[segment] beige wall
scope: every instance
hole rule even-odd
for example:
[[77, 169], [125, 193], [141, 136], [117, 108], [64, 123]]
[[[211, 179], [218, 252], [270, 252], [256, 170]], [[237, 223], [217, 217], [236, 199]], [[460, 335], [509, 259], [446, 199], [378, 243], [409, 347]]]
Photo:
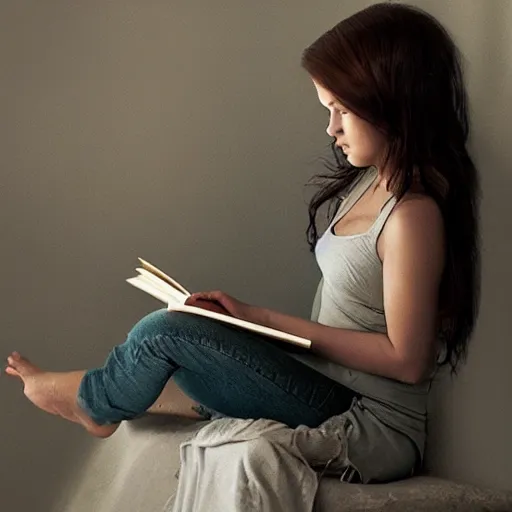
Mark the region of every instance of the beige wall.
[[436, 390], [433, 397], [430, 456], [429, 464], [439, 474], [500, 487], [512, 489], [512, 443], [510, 437], [512, 430], [512, 374], [508, 365], [512, 358], [512, 346], [508, 324], [512, 275], [510, 263], [512, 259], [512, 205], [510, 201], [510, 191], [512, 187], [512, 139], [509, 126], [512, 113], [512, 2], [506, 0], [445, 2], [428, 0], [416, 2], [443, 20], [455, 36], [467, 59], [468, 81], [473, 120], [472, 150], [481, 174], [483, 197], [481, 217], [483, 247], [482, 302], [481, 312], [468, 363], [452, 386], [444, 385]]
[[[0, 204], [1, 262], [2, 355], [16, 347], [47, 368], [64, 369], [98, 365], [112, 345], [122, 340], [133, 321], [158, 304], [124, 283], [140, 255], [162, 265], [192, 289], [221, 288], [248, 301], [306, 317], [319, 273], [303, 239], [307, 220], [304, 184], [312, 172], [311, 161], [328, 141], [324, 133], [326, 118], [299, 63], [301, 49], [338, 20], [369, 3], [360, 1], [215, 2], [55, 1], [6, 0], [0, 4], [1, 110], [2, 200]], [[505, 1], [416, 1], [440, 17], [453, 31], [469, 61], [469, 81], [474, 117], [474, 153], [481, 170], [485, 197], [482, 210], [484, 253], [483, 310], [468, 367], [435, 405], [430, 463], [440, 474], [512, 489], [512, 448], [507, 433], [512, 431], [511, 383], [508, 365], [512, 355], [507, 326], [507, 291], [512, 287], [509, 202], [511, 147], [507, 121], [510, 117], [511, 45], [512, 3]], [[0, 392], [3, 409], [0, 431], [0, 492], [5, 509], [50, 511], [93, 445], [79, 429], [37, 411], [22, 400], [17, 384], [3, 377]]]

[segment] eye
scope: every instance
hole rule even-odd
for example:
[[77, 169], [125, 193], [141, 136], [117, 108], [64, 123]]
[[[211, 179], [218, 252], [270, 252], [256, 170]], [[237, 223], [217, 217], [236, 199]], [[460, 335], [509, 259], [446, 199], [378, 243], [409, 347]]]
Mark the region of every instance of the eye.
[[344, 108], [337, 106], [333, 106], [333, 109], [334, 113], [342, 115], [344, 115], [348, 113], [348, 111]]

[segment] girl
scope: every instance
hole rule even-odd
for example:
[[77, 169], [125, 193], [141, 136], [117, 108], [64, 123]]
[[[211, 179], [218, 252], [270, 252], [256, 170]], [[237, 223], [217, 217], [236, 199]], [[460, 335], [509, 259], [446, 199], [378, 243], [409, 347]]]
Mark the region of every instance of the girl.
[[[334, 415], [345, 415], [351, 481], [384, 481], [411, 475], [421, 464], [426, 438], [426, 403], [431, 381], [438, 365], [449, 364], [454, 372], [462, 360], [474, 326], [478, 301], [477, 173], [466, 148], [469, 128], [466, 99], [458, 51], [447, 33], [436, 20], [419, 9], [397, 4], [379, 3], [340, 22], [305, 50], [301, 62], [311, 78], [320, 102], [329, 112], [328, 132], [336, 162], [309, 206], [308, 240], [322, 273], [310, 321], [243, 303], [220, 291], [194, 294], [188, 304], [210, 301], [234, 316], [312, 339], [311, 354], [294, 354], [260, 336], [201, 317], [162, 310], [151, 313], [136, 324], [125, 342], [113, 349], [103, 367], [87, 371], [45, 373], [15, 352], [8, 359], [7, 373], [22, 379], [26, 396], [38, 407], [83, 425], [92, 435], [109, 437], [122, 421], [142, 415], [155, 401], [171, 376], [184, 392], [201, 405], [198, 410], [207, 418], [216, 413], [241, 418], [270, 418], [296, 428], [300, 424], [317, 427]], [[326, 203], [337, 207], [321, 237], [316, 222], [318, 209]]]

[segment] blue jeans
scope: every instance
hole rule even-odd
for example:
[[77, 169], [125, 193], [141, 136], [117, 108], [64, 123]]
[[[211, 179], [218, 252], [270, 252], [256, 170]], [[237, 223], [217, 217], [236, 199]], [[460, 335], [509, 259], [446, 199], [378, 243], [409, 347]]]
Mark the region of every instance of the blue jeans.
[[133, 327], [125, 342], [112, 350], [103, 367], [87, 371], [79, 388], [78, 403], [97, 424], [110, 424], [139, 417], [155, 402], [168, 380], [173, 377], [178, 386], [189, 396], [208, 410], [239, 418], [264, 418], [277, 420], [293, 427], [303, 424], [312, 427], [317, 426], [330, 417], [348, 410], [355, 395], [352, 391], [290, 356], [285, 349], [263, 336], [207, 318], [185, 313], [158, 310], [146, 316]]

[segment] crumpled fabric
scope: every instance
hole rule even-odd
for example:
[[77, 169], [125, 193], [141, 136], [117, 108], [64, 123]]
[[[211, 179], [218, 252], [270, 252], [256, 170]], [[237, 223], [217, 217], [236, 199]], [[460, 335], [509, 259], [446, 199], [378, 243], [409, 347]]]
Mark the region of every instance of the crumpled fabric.
[[211, 421], [192, 438], [180, 446], [181, 465], [177, 492], [165, 512], [238, 512], [242, 511], [277, 512], [312, 512], [320, 478], [324, 473], [340, 475], [341, 479], [350, 480], [346, 473], [353, 470], [347, 457], [347, 428], [351, 427], [344, 414], [332, 417], [317, 428], [302, 426], [293, 429], [280, 422], [264, 419], [246, 419], [222, 418]]

